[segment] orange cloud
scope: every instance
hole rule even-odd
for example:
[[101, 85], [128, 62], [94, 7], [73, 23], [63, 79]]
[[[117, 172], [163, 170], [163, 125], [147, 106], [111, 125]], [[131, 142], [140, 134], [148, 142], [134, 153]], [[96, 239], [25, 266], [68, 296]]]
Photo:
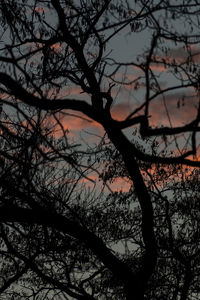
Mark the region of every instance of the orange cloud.
[[130, 180], [127, 179], [129, 178], [120, 178], [120, 177], [113, 179], [115, 180], [111, 183], [106, 183], [106, 185], [102, 182], [99, 181], [99, 176], [96, 174], [90, 174], [89, 176], [81, 179], [80, 182], [86, 184], [87, 187], [94, 188], [95, 184], [96, 185], [100, 188], [99, 189], [103, 188], [107, 190], [109, 192], [128, 192], [130, 189], [132, 184], [131, 184]]
[[193, 61], [198, 62], [199, 62], [200, 56], [200, 49], [195, 46], [197, 45], [192, 45], [186, 49], [185, 47], [181, 47], [173, 49], [170, 50], [169, 53], [172, 61], [174, 59], [180, 62], [184, 62], [190, 55], [193, 59]]
[[53, 52], [58, 53], [62, 51], [63, 49], [62, 45], [60, 44], [62, 43], [57, 43], [50, 46], [50, 47]]
[[120, 103], [116, 105], [113, 106], [111, 110], [111, 114], [113, 118], [120, 121], [125, 119], [130, 112], [131, 110], [131, 108], [128, 102], [124, 102], [126, 103]]
[[80, 95], [82, 92], [83, 91], [80, 87], [76, 86], [77, 87], [73, 87], [69, 88], [69, 94], [72, 95]]
[[54, 117], [53, 115], [49, 117], [49, 121], [53, 126], [54, 124], [54, 135], [57, 139], [63, 135], [63, 130], [66, 131], [69, 136], [73, 137], [78, 135], [82, 130], [93, 129], [98, 135], [102, 135], [103, 131], [103, 130], [102, 126], [98, 123], [88, 118], [84, 115], [80, 113], [74, 113], [74, 111], [67, 111], [67, 113], [63, 112], [64, 113], [57, 113]]
[[35, 6], [34, 11], [41, 14], [47, 12], [47, 8], [44, 8], [40, 6]]
[[192, 121], [196, 117], [198, 100], [195, 96], [190, 95], [178, 94], [173, 94], [175, 95], [170, 95], [166, 96], [165, 101], [166, 107], [162, 99], [158, 99], [151, 103], [149, 113], [150, 117], [151, 116], [149, 120], [152, 125], [158, 125], [169, 126], [168, 114], [170, 117], [170, 122], [171, 120], [173, 126], [181, 126]]
[[67, 85], [59, 91], [57, 91], [53, 88], [47, 90], [46, 93], [46, 97], [50, 99], [55, 99], [55, 97], [60, 99], [64, 99], [66, 98], [70, 99], [70, 96], [77, 96], [77, 99], [86, 100], [85, 93], [84, 95], [83, 91], [80, 86], [76, 85], [69, 85], [71, 84]]
[[[166, 70], [164, 67], [165, 61], [167, 64], [182, 63], [186, 63], [189, 57], [193, 62], [197, 62], [196, 63], [200, 61], [200, 50], [196, 45], [192, 45], [187, 48], [183, 47], [179, 47], [172, 49], [170, 49], [166, 56], [162, 55], [158, 56], [158, 55], [153, 56], [154, 60], [160, 62], [160, 66], [161, 70], [163, 65], [164, 70]], [[152, 71], [155, 67], [156, 70], [156, 66], [155, 63], [152, 63], [151, 67]]]
[[166, 67], [164, 65], [159, 63], [160, 64], [154, 64], [150, 65], [150, 69], [153, 71], [164, 72], [166, 71]]
[[128, 178], [123, 178], [123, 179], [119, 177], [118, 178], [114, 178], [116, 179], [110, 184], [110, 188], [111, 188], [113, 192], [128, 192], [130, 189], [132, 184], [131, 184], [130, 180], [126, 179]]

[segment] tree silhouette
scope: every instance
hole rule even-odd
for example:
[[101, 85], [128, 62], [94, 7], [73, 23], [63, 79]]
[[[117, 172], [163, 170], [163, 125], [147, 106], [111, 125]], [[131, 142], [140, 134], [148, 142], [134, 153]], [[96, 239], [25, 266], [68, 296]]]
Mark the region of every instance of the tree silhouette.
[[[194, 187], [199, 175], [198, 145], [199, 119], [199, 41], [200, 1], [171, 1], [66, 1], [68, 0], [26, 1], [1, 0], [1, 42], [0, 53], [1, 69], [0, 73], [1, 105], [1, 199], [2, 278], [1, 297], [29, 297], [35, 299], [60, 299], [196, 299], [199, 294], [198, 282], [199, 236], [198, 192]], [[80, 145], [71, 141], [65, 123], [69, 114], [82, 120], [88, 119], [95, 126], [98, 122], [105, 134], [97, 146]], [[130, 186], [129, 192], [107, 192], [106, 188], [117, 178], [126, 178]], [[117, 39], [117, 48], [124, 40], [121, 36], [126, 36], [131, 51], [117, 58], [112, 48]], [[91, 172], [95, 172], [101, 181], [94, 192], [84, 182], [89, 181]], [[121, 111], [121, 120], [114, 116], [114, 110], [121, 106], [126, 108]], [[129, 110], [123, 119], [123, 114], [127, 112], [127, 95], [129, 103]], [[72, 92], [73, 87], [80, 92], [74, 96]], [[141, 46], [137, 54], [137, 47], [140, 39]], [[132, 51], [131, 59], [127, 55]]]

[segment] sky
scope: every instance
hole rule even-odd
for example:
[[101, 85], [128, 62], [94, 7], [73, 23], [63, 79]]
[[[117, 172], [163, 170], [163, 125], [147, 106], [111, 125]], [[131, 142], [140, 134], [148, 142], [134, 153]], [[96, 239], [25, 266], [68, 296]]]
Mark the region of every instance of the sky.
[[[123, 120], [133, 111], [139, 107], [144, 101], [147, 93], [144, 73], [136, 64], [142, 63], [148, 55], [152, 40], [152, 31], [144, 30], [136, 32], [127, 26], [109, 41], [105, 49], [105, 56], [122, 64], [112, 78], [115, 85], [112, 89], [111, 94], [114, 100], [111, 111], [113, 118], [117, 120]], [[181, 126], [189, 122], [195, 118], [198, 104], [198, 98], [194, 90], [190, 88], [173, 90], [164, 97], [159, 96], [152, 100], [149, 111], [149, 124], [151, 127], [162, 126]], [[160, 85], [160, 87], [164, 89], [179, 82], [179, 73], [174, 75], [170, 72], [170, 68], [164, 66], [163, 59], [172, 64], [174, 60], [181, 66], [187, 59], [189, 50], [194, 54], [194, 62], [198, 65], [200, 58], [200, 49], [197, 45], [193, 45], [187, 50], [182, 43], [177, 44], [171, 43], [166, 40], [163, 44], [163, 54], [160, 48], [154, 57], [160, 59], [160, 63], [151, 63], [150, 70], [155, 76]], [[72, 111], [67, 111], [63, 116], [62, 112], [58, 114], [62, 122], [64, 129], [68, 130], [71, 138], [80, 142], [86, 141], [92, 145], [96, 145], [104, 134], [103, 128], [97, 123], [84, 116]], [[83, 94], [81, 88], [75, 85], [68, 85], [63, 88], [58, 96], [60, 98], [73, 98], [82, 99], [88, 101], [87, 95]], [[40, 15], [46, 15], [46, 21], [56, 28], [57, 24], [56, 19], [54, 14], [49, 13], [48, 8], [38, 4], [34, 9]], [[40, 64], [40, 57], [33, 56], [29, 64], [32, 71], [37, 70], [37, 65]], [[172, 26], [176, 26], [180, 32], [185, 31], [181, 17], [179, 20], [174, 20]], [[59, 55], [59, 51], [64, 51], [63, 45], [56, 43], [50, 49]], [[108, 90], [108, 85], [112, 81], [105, 78], [101, 86], [103, 91]], [[132, 138], [133, 128], [124, 131], [128, 138]], [[48, 96], [53, 97], [55, 92], [53, 88], [48, 90]], [[105, 71], [108, 75], [113, 69], [113, 66], [107, 66]], [[89, 55], [93, 55], [96, 48], [91, 45], [90, 51]], [[117, 189], [120, 185], [119, 178], [115, 184]], [[55, 136], [60, 137], [61, 132], [57, 131]], [[29, 48], [33, 50], [33, 45], [29, 42]], [[55, 122], [53, 115], [49, 121]], [[183, 80], [186, 74], [180, 73]], [[121, 86], [120, 81], [127, 82]], [[165, 20], [160, 22], [169, 21], [165, 15]], [[127, 62], [131, 63], [128, 67], [123, 64], [127, 64]], [[154, 80], [155, 89], [155, 93], [157, 87]], [[40, 37], [37, 31], [36, 36]], [[166, 47], [170, 48], [165, 52]], [[180, 143], [184, 143], [182, 138]], [[143, 113], [142, 109], [139, 114]], [[153, 92], [149, 95], [152, 96]], [[6, 32], [4, 38], [6, 37]]]
[[[145, 100], [147, 89], [144, 74], [137, 64], [144, 62], [152, 41], [152, 32], [144, 31], [136, 33], [132, 31], [127, 27], [110, 40], [105, 50], [106, 55], [122, 65], [112, 77], [112, 80], [105, 78], [101, 85], [102, 91], [107, 91], [109, 83], [115, 83], [112, 89], [111, 94], [114, 100], [111, 110], [112, 117], [117, 120], [124, 120], [128, 115], [139, 107]], [[163, 97], [159, 96], [152, 99], [149, 111], [149, 126], [153, 127], [170, 126], [181, 126], [191, 121], [195, 118], [197, 111], [199, 98], [194, 89], [190, 88], [172, 90]], [[151, 63], [150, 70], [157, 80], [151, 81], [154, 83], [154, 89], [148, 97], [152, 97], [154, 93], [159, 92], [155, 81], [159, 82], [162, 89], [176, 85], [180, 79], [186, 80], [184, 72], [180, 73], [181, 67], [188, 58], [188, 50], [195, 54], [194, 61], [198, 66], [200, 59], [200, 49], [197, 45], [193, 45], [188, 49], [184, 48], [184, 44], [168, 44], [166, 40], [163, 46], [163, 53], [155, 53], [155, 59], [159, 57], [160, 63]], [[69, 111], [58, 112], [56, 115], [62, 123], [63, 127], [56, 126], [56, 130], [53, 135], [58, 139], [63, 135], [63, 129], [67, 130], [69, 138], [76, 144], [81, 144], [80, 150], [87, 148], [92, 149], [102, 142], [105, 133], [101, 125], [80, 113]], [[93, 191], [93, 187], [99, 192], [100, 183], [105, 193], [120, 191], [127, 192], [131, 189], [132, 184], [126, 176], [122, 177], [117, 177], [112, 181], [107, 181], [106, 185], [100, 182], [99, 173], [105, 169], [106, 161], [102, 159], [99, 163], [100, 167], [98, 170], [94, 169], [86, 174], [80, 181], [80, 185], [84, 184]], [[129, 139], [139, 143], [148, 153], [152, 153], [152, 144], [158, 140], [158, 151], [161, 153], [167, 147], [164, 138], [159, 139], [151, 138], [148, 141], [138, 137], [136, 132], [132, 127], [123, 131]], [[59, 93], [58, 98], [77, 99], [82, 99], [89, 102], [88, 96], [84, 94], [79, 86], [70, 84], [65, 86]], [[179, 141], [175, 140], [173, 136], [168, 140], [169, 143], [168, 150], [176, 154], [175, 147], [186, 148], [188, 145], [187, 135], [181, 135]], [[32, 72], [37, 72], [37, 68], [41, 61], [41, 57], [33, 56], [28, 67]], [[176, 61], [180, 68], [177, 73], [170, 73], [171, 68], [164, 66], [163, 59], [172, 64]], [[50, 48], [53, 52], [58, 54], [65, 49], [60, 44], [56, 43]], [[39, 14], [47, 13], [47, 21], [50, 18], [47, 11], [40, 6], [36, 6], [35, 9]], [[57, 94], [53, 87], [47, 91], [47, 97], [52, 98]], [[165, 183], [172, 179], [169, 175], [162, 183], [158, 182], [158, 188], [162, 189]], [[55, 115], [51, 114], [48, 120], [51, 124], [56, 124]], [[113, 66], [108, 66], [105, 71], [109, 74], [113, 70]], [[149, 171], [152, 175], [156, 169], [152, 168]], [[188, 75], [193, 76], [192, 72], [188, 69]], [[143, 110], [140, 110], [137, 115], [143, 114]], [[34, 49], [30, 42], [29, 49]], [[165, 53], [165, 49], [169, 46], [170, 49]], [[124, 64], [131, 63], [128, 67]], [[122, 85], [120, 81], [127, 83]], [[178, 22], [177, 26], [182, 26]], [[115, 245], [118, 249], [120, 245]], [[142, 172], [146, 181], [144, 172]], [[95, 49], [91, 48], [91, 52]]]

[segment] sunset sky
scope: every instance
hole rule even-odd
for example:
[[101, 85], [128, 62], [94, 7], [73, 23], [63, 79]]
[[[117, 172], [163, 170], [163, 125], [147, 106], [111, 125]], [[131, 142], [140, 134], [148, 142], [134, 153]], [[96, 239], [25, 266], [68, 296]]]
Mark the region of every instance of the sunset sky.
[[[102, 91], [107, 91], [110, 84], [114, 84], [111, 93], [113, 100], [111, 111], [113, 118], [117, 120], [124, 120], [134, 111], [144, 103], [147, 92], [144, 64], [148, 56], [152, 41], [152, 30], [147, 29], [136, 32], [127, 26], [113, 37], [106, 45], [104, 56], [106, 57], [108, 64], [105, 70], [106, 75], [101, 84]], [[181, 126], [190, 122], [196, 117], [199, 99], [196, 91], [192, 88], [188, 87], [184, 89], [175, 89], [166, 93], [164, 97], [157, 95], [153, 100], [153, 95], [159, 92], [155, 81], [159, 82], [159, 88], [164, 89], [179, 84], [179, 81], [185, 79], [186, 74], [179, 69], [176, 74], [173, 68], [173, 62], [179, 66], [184, 65], [191, 52], [194, 64], [199, 64], [200, 56], [200, 48], [196, 45], [191, 45], [186, 49], [183, 43], [176, 44], [165, 40], [162, 46], [163, 50], [159, 49], [152, 56], [152, 60], [149, 67], [149, 71], [157, 79], [151, 82], [152, 90], [148, 96], [152, 97], [149, 109], [149, 124], [152, 128], [164, 126]], [[88, 144], [94, 145], [98, 143], [105, 133], [102, 126], [79, 113], [72, 111], [65, 111], [57, 114], [62, 123], [65, 130], [69, 130], [69, 136], [81, 144], [86, 140]], [[83, 93], [81, 87], [71, 84], [65, 85], [57, 94], [54, 88], [47, 90], [46, 95], [49, 98], [54, 99], [54, 97], [65, 99], [82, 99], [90, 103], [90, 95]], [[51, 11], [46, 7], [38, 4], [34, 9], [38, 14], [45, 15], [46, 21], [56, 28], [57, 24], [57, 20], [55, 16], [55, 12]], [[32, 71], [36, 70], [41, 60], [41, 54], [36, 54], [31, 57], [28, 63]], [[51, 51], [58, 54], [64, 52], [66, 45], [58, 43], [51, 45]], [[92, 60], [95, 56], [97, 50], [92, 44], [91, 47], [85, 55], [88, 61]], [[173, 20], [173, 26], [181, 32], [186, 29], [182, 28], [181, 20]], [[134, 128], [129, 128], [124, 131], [131, 140]], [[115, 63], [121, 64], [114, 75], [109, 76], [115, 69]], [[30, 43], [25, 44], [29, 49], [34, 50], [34, 45]], [[111, 32], [101, 32], [105, 39]], [[50, 122], [56, 122], [54, 116], [50, 116]], [[180, 138], [180, 143], [183, 144], [187, 137]], [[55, 136], [60, 137], [62, 132], [58, 130]], [[145, 111], [142, 109], [135, 115], [141, 115]], [[116, 187], [120, 186], [120, 182], [116, 180]], [[35, 36], [41, 36], [38, 31]], [[163, 143], [160, 147], [166, 147]], [[4, 37], [6, 41], [6, 32]]]

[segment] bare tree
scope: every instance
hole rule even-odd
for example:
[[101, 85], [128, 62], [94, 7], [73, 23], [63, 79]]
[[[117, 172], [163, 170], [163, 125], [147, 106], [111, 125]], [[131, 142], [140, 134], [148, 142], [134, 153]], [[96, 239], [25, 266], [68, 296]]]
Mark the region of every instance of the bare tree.
[[[28, 256], [16, 250], [9, 241], [9, 235], [3, 225], [1, 234], [8, 251], [23, 263], [17, 274], [21, 273], [23, 268], [31, 270], [50, 285], [76, 299], [112, 298], [115, 293], [122, 299], [146, 299], [149, 293], [154, 297], [164, 299], [150, 288], [153, 279], [164, 266], [160, 257], [159, 233], [162, 213], [157, 216], [159, 201], [164, 205], [165, 229], [171, 234], [172, 228], [170, 211], [163, 197], [155, 198], [145, 177], [149, 175], [149, 169], [153, 170], [157, 168], [162, 171], [152, 183], [165, 182], [169, 176], [170, 167], [165, 176], [161, 176], [168, 166], [177, 167], [181, 165], [198, 168], [200, 164], [198, 160], [199, 105], [199, 71], [198, 67], [199, 51], [199, 1], [125, 1], [63, 1], [59, 0], [39, 1], [20, 1], [2, 0], [0, 5], [2, 34], [0, 83], [1, 93], [1, 103], [10, 106], [9, 116], [13, 107], [22, 114], [28, 106], [33, 107], [41, 113], [44, 121], [52, 114], [62, 130], [65, 139], [64, 128], [58, 116], [73, 111], [101, 125], [109, 141], [114, 147], [116, 165], [112, 169], [123, 167], [121, 173], [103, 174], [99, 166], [99, 173], [106, 184], [108, 176], [126, 176], [132, 185], [127, 199], [132, 199], [131, 208], [139, 206], [139, 211], [134, 216], [132, 232], [137, 246], [132, 258], [129, 252], [129, 260], [114, 252], [108, 238], [104, 238], [106, 228], [112, 232], [113, 227], [104, 222], [104, 230], [102, 235], [94, 225], [94, 220], [90, 221], [89, 205], [82, 211], [77, 208], [78, 218], [65, 214], [63, 198], [61, 209], [55, 207], [57, 202], [50, 192], [31, 190], [33, 179], [30, 174], [29, 185], [25, 187], [28, 193], [25, 200], [18, 183], [10, 192], [8, 206], [4, 198], [0, 213], [2, 222], [11, 224], [10, 235], [15, 223], [30, 226], [41, 226], [42, 241], [52, 231], [61, 236], [70, 237], [71, 243], [86, 248], [95, 266], [93, 274], [77, 285], [78, 272], [72, 271], [77, 276], [74, 282], [68, 281], [62, 282], [62, 275], [58, 278], [53, 278], [52, 273], [60, 275], [58, 265], [48, 269], [46, 276], [36, 264], [37, 251]], [[187, 299], [193, 278], [190, 259], [179, 253], [179, 260], [181, 267], [177, 264], [180, 275], [177, 280], [182, 287], [173, 292], [170, 299]], [[75, 157], [63, 149], [59, 150], [51, 142], [52, 156], [49, 161], [60, 159], [67, 162], [79, 175], [84, 177], [87, 167]], [[31, 151], [27, 145], [22, 147], [15, 128], [14, 132], [2, 123], [2, 130], [15, 138], [23, 153], [23, 160], [18, 156], [16, 161], [13, 148], [8, 151], [2, 150], [3, 157], [23, 168], [26, 164], [26, 157]], [[112, 50], [112, 43], [118, 39], [120, 48], [121, 35], [126, 35], [133, 51], [132, 57], [116, 58]], [[120, 120], [114, 117], [115, 102], [129, 89], [130, 109], [124, 119]], [[31, 143], [44, 159], [50, 155], [40, 148], [37, 141]], [[98, 291], [91, 282], [101, 273]], [[80, 94], [73, 98], [71, 91], [73, 87], [79, 88]], [[137, 54], [138, 38], [146, 40]], [[137, 240], [133, 231], [137, 224], [140, 228]], [[169, 236], [170, 250], [173, 255], [173, 237]], [[71, 259], [75, 263], [82, 260], [76, 256]], [[20, 179], [20, 173], [17, 166], [15, 177]], [[36, 178], [44, 187], [41, 177], [37, 174]], [[172, 284], [174, 276], [170, 275], [168, 285]], [[112, 202], [117, 212], [118, 201]], [[182, 278], [182, 268], [185, 272], [185, 282]], [[94, 149], [93, 155], [98, 154], [98, 149]], [[103, 283], [103, 271], [107, 282]], [[38, 171], [41, 163], [33, 170]], [[100, 290], [107, 286], [106, 292]], [[99, 197], [99, 202], [106, 203]], [[162, 272], [168, 273], [168, 268]], [[164, 244], [163, 251], [167, 251]], [[198, 250], [194, 256], [198, 257]]]

